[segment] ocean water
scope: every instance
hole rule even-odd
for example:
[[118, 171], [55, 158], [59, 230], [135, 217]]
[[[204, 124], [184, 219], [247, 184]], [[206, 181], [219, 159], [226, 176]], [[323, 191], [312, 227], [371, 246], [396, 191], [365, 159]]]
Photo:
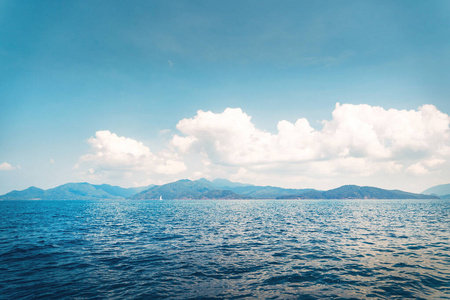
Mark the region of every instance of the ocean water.
[[0, 201], [0, 299], [295, 299], [450, 299], [450, 200], [241, 200], [219, 201]]

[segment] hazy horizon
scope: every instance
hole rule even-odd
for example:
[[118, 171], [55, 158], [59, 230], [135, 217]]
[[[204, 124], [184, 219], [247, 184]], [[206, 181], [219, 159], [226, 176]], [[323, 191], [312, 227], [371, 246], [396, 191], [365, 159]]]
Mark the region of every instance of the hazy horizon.
[[[25, 190], [31, 188], [38, 188], [43, 190], [47, 190], [52, 189], [69, 184], [85, 184], [97, 186], [102, 185], [109, 185], [113, 187], [118, 187], [128, 189], [137, 188], [141, 188], [165, 185], [166, 184], [170, 184], [180, 180], [186, 180], [186, 177], [182, 179], [178, 179], [170, 182], [158, 184], [152, 184], [144, 186], [124, 186], [116, 185], [105, 183], [94, 183], [86, 181], [80, 182], [66, 182], [55, 186], [47, 187], [49, 188], [44, 188], [37, 186], [30, 186], [26, 188], [19, 190], [12, 190], [7, 192], [3, 194], [8, 194], [9, 192]], [[345, 186], [353, 186], [353, 184], [346, 184], [334, 187], [325, 189], [315, 189], [321, 191], [326, 191], [331, 190]], [[294, 189], [311, 189], [307, 187], [305, 188], [288, 187], [284, 187], [272, 185], [262, 185], [265, 186], [270, 186], [279, 188]], [[215, 178], [211, 179], [202, 178], [198, 179], [194, 179], [191, 181], [203, 180], [201, 179], [207, 180], [212, 183], [216, 180], [222, 180], [225, 178]], [[244, 186], [259, 186], [244, 182], [236, 182], [230, 181], [231, 183], [240, 184]], [[403, 190], [403, 192], [408, 192], [420, 194], [426, 191], [425, 190], [418, 192], [414, 192]], [[432, 186], [435, 188], [441, 186], [446, 186], [449, 184], [444, 184], [440, 185]], [[398, 189], [385, 189], [388, 190], [400, 190]], [[367, 186], [372, 187], [378, 188], [380, 187], [374, 186]]]

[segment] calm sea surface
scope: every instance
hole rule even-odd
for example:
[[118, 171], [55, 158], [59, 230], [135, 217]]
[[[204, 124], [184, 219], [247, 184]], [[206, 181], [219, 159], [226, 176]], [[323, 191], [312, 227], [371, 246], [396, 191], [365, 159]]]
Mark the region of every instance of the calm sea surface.
[[236, 298], [303, 299], [361, 299], [365, 298], [398, 299], [450, 299], [450, 200], [267, 200], [234, 200], [222, 201], [0, 201], [0, 299], [137, 299]]

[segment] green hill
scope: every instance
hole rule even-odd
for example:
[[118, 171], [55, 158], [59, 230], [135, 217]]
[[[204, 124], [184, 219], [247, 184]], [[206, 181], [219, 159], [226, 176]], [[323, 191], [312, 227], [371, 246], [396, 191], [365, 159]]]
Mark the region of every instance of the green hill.
[[228, 188], [232, 191], [239, 194], [257, 199], [272, 199], [285, 197], [293, 195], [301, 195], [309, 192], [316, 191], [312, 189], [287, 189], [278, 187], [268, 186], [235, 186], [237, 187]]
[[113, 186], [105, 184], [101, 185], [94, 185], [87, 183], [68, 183], [57, 187], [45, 190], [33, 187], [20, 191], [13, 191], [2, 196], [0, 196], [0, 200], [85, 200], [108, 199], [123, 199], [131, 196], [142, 190], [144, 188], [122, 188], [117, 186]]
[[250, 198], [245, 196], [239, 195], [229, 190], [218, 189], [208, 181], [204, 179], [193, 181], [185, 179], [159, 186], [155, 186], [147, 190], [133, 196], [129, 199], [139, 200], [160, 199], [161, 196], [163, 200], [183, 199], [239, 199]]
[[398, 190], [387, 190], [374, 187], [361, 186], [351, 185], [347, 185], [334, 189], [326, 191], [321, 191], [313, 190], [307, 191], [303, 193], [286, 196], [280, 196], [276, 199], [290, 199], [294, 198], [307, 199], [436, 199], [439, 197], [433, 196], [425, 195], [406, 192]]
[[[163, 200], [184, 199], [282, 199], [380, 199], [435, 199], [439, 197], [410, 193], [397, 190], [388, 190], [372, 187], [364, 187], [353, 185], [348, 185], [326, 191], [320, 191], [312, 189], [286, 189], [278, 187], [266, 186], [246, 186], [242, 184], [230, 182], [225, 180], [215, 180], [211, 182], [205, 179], [194, 181], [185, 179], [159, 186], [155, 186], [141, 193], [135, 195], [130, 199], [160, 199], [161, 196]], [[222, 189], [216, 185], [225, 185]], [[214, 183], [219, 181], [219, 184]]]
[[[135, 188], [123, 188], [106, 184], [94, 185], [87, 183], [69, 183], [50, 189], [45, 190], [33, 187], [20, 191], [13, 191], [0, 197], [0, 200], [88, 200], [111, 199], [131, 199], [135, 200], [162, 199], [166, 200], [181, 199], [299, 199], [415, 199], [437, 199], [437, 196], [411, 193], [398, 190], [387, 190], [374, 187], [349, 185], [326, 191], [321, 191], [313, 189], [288, 189], [270, 186], [257, 186], [235, 183], [225, 180], [216, 180], [212, 182], [202, 179], [194, 181], [185, 179], [163, 185]], [[441, 194], [441, 198], [450, 198], [450, 193]], [[446, 191], [442, 186], [438, 186], [440, 191]], [[227, 185], [221, 188], [216, 185]]]
[[44, 196], [44, 192], [46, 192], [42, 189], [38, 188], [32, 186], [24, 190], [20, 191], [15, 190], [8, 193], [4, 195], [0, 196], [1, 201], [2, 200], [39, 200], [43, 198]]
[[[347, 198], [358, 199], [362, 199], [366, 198], [373, 199], [429, 199], [431, 196], [406, 192], [398, 190], [388, 190], [372, 187], [351, 185], [347, 185], [338, 188], [327, 191], [323, 193], [325, 199], [343, 199]], [[436, 196], [431, 198], [437, 198]]]

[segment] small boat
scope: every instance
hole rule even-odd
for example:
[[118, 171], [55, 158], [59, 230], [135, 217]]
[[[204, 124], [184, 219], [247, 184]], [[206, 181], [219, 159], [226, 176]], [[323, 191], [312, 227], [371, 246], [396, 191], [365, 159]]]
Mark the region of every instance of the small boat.
[[162, 197], [162, 196], [161, 194], [159, 200], [163, 200]]

